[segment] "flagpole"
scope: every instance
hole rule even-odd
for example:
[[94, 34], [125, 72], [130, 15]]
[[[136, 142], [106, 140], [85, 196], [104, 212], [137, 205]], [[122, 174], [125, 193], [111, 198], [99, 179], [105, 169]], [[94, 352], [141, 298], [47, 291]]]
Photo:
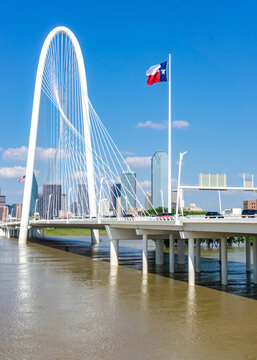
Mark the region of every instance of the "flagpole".
[[168, 212], [171, 213], [172, 209], [172, 181], [171, 156], [171, 54], [169, 54], [169, 77], [168, 81], [169, 87], [169, 94], [168, 99], [169, 97], [168, 105], [169, 103], [168, 110]]

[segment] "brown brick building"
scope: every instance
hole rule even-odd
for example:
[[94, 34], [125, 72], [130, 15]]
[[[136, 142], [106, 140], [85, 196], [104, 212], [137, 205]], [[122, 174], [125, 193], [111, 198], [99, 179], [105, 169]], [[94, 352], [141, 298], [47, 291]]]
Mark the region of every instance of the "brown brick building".
[[0, 206], [0, 221], [6, 221], [8, 218], [9, 208], [6, 206]]
[[247, 201], [243, 201], [243, 208], [244, 210], [249, 209], [257, 209], [257, 200], [245, 200]]
[[16, 216], [17, 220], [21, 220], [22, 208], [22, 203], [18, 203], [16, 206]]

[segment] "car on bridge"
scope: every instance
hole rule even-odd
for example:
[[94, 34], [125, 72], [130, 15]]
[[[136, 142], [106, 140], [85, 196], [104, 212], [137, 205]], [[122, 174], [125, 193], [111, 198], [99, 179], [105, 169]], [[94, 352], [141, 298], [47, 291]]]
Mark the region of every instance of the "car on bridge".
[[216, 211], [209, 211], [205, 214], [205, 218], [224, 218], [224, 216], [218, 212]]
[[243, 218], [248, 217], [248, 218], [251, 217], [256, 217], [257, 215], [257, 209], [246, 209], [242, 211], [242, 216]]
[[158, 217], [173, 218], [173, 214], [171, 213], [158, 213], [157, 216]]

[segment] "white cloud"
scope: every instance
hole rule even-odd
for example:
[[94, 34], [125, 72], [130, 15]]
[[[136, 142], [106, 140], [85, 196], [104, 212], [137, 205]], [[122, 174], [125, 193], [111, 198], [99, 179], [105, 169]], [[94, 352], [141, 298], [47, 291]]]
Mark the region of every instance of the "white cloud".
[[150, 189], [151, 187], [151, 181], [147, 180], [143, 180], [145, 181], [141, 181], [139, 182], [142, 187], [142, 188], [146, 189]]
[[[147, 122], [139, 122], [136, 126], [136, 128], [141, 128], [146, 127], [151, 128], [157, 130], [162, 130], [167, 128], [168, 124], [167, 120], [161, 123], [158, 123], [150, 121], [145, 121]], [[189, 122], [182, 120], [175, 120], [173, 121], [172, 122], [172, 127], [180, 129], [185, 129], [189, 128], [190, 125]]]
[[143, 168], [150, 167], [151, 165], [151, 158], [150, 156], [146, 156], [144, 157], [127, 157], [125, 160], [128, 165], [132, 167], [139, 168]]
[[23, 146], [19, 148], [9, 148], [3, 152], [3, 160], [8, 161], [26, 161], [27, 155], [27, 147], [25, 146]]
[[26, 168], [24, 167], [18, 166], [14, 166], [16, 167], [4, 167], [0, 168], [0, 177], [5, 178], [18, 178], [26, 173]]
[[[25, 162], [27, 159], [27, 154], [28, 150], [26, 146], [25, 147], [24, 145], [19, 148], [10, 148], [6, 149], [3, 153], [3, 160], [8, 161], [16, 161]], [[38, 161], [45, 161], [48, 159], [52, 159], [56, 153], [56, 149], [54, 148], [47, 148], [37, 147], [36, 150], [35, 160]], [[62, 150], [62, 156], [64, 156], [64, 152]]]
[[133, 152], [126, 151], [122, 151], [121, 154], [125, 156], [132, 156], [136, 154]]
[[54, 148], [46, 148], [46, 149], [41, 147], [37, 147], [36, 150], [35, 160], [38, 161], [46, 161], [48, 159], [52, 159], [54, 156], [56, 152], [56, 149]]
[[151, 121], [148, 121], [144, 122], [139, 122], [136, 126], [136, 128], [140, 128], [147, 127], [158, 130], [162, 130], [166, 128], [167, 128], [167, 122], [160, 123], [156, 123]]
[[189, 122], [182, 120], [174, 120], [176, 121], [172, 121], [172, 127], [180, 129], [183, 128], [189, 128], [189, 124], [190, 126]]

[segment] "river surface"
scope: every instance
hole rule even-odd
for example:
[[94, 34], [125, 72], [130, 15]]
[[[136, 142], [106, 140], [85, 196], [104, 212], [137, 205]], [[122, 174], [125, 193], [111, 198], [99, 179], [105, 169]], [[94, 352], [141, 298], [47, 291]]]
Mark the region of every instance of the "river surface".
[[151, 273], [144, 275], [139, 270], [141, 266], [140, 242], [120, 244], [121, 266], [110, 270], [108, 242], [103, 240], [100, 246], [91, 247], [83, 238], [47, 240], [42, 243], [29, 243], [25, 246], [18, 246], [17, 240], [0, 238], [0, 360], [32, 360], [115, 359], [166, 359], [257, 359], [257, 288], [245, 274], [244, 253], [243, 247], [229, 249], [229, 286], [222, 288], [219, 284], [218, 249], [202, 249], [202, 274], [196, 281], [201, 284], [192, 289], [187, 286], [185, 269], [179, 269], [174, 279], [167, 276], [167, 255], [163, 267], [154, 266], [154, 247], [150, 242], [149, 260]]

